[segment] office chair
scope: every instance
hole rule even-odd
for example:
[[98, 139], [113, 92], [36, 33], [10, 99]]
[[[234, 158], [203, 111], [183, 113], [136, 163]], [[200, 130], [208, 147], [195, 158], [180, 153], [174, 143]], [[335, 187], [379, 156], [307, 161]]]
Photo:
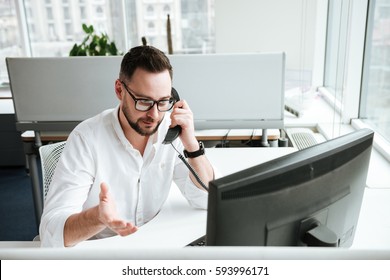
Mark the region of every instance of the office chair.
[[[42, 186], [43, 204], [46, 198], [53, 175], [57, 164], [66, 143], [66, 141], [59, 142], [45, 145], [44, 145], [39, 148], [39, 152], [41, 161], [42, 177]], [[40, 236], [38, 235], [34, 237], [33, 241], [40, 241]]]
[[50, 184], [58, 161], [67, 141], [65, 141], [44, 145], [39, 148], [39, 152], [41, 160], [42, 174], [43, 187], [42, 191], [43, 197], [43, 202], [44, 202], [49, 189]]

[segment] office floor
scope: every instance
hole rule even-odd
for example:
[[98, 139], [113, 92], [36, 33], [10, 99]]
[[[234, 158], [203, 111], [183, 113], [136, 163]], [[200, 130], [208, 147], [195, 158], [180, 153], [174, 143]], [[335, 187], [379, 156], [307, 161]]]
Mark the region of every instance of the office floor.
[[0, 167], [0, 241], [27, 241], [31, 240], [36, 236], [38, 232], [35, 219], [32, 191], [30, 178], [24, 167]]

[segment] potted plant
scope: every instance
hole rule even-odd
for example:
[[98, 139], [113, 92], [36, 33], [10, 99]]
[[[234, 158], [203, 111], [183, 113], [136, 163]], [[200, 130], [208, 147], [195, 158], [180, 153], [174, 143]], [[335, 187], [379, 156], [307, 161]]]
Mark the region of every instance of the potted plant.
[[84, 39], [81, 44], [75, 43], [68, 56], [98, 56], [117, 55], [121, 55], [116, 46], [115, 42], [110, 40], [107, 34], [103, 34], [97, 35], [95, 32], [93, 25], [87, 26], [86, 24], [82, 24], [82, 27], [87, 36]]

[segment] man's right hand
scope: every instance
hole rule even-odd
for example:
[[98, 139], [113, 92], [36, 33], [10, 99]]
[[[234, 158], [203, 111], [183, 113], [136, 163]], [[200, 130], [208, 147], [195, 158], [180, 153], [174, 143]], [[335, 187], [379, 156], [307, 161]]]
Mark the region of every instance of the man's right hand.
[[116, 233], [121, 236], [126, 236], [135, 232], [138, 228], [131, 223], [123, 220], [118, 215], [115, 202], [106, 183], [101, 183], [100, 187], [101, 189], [99, 196], [99, 205], [94, 207], [72, 215], [69, 217], [65, 223], [64, 230], [64, 246], [66, 247], [73, 246], [80, 242], [88, 239], [100, 232], [107, 227]]
[[103, 182], [100, 186], [101, 190], [99, 197], [99, 208], [98, 206], [99, 214], [99, 219], [101, 223], [102, 223], [116, 233], [121, 236], [126, 236], [131, 234], [135, 232], [138, 228], [131, 223], [125, 221], [119, 217], [116, 207], [115, 202], [109, 191], [109, 188], [107, 184]]

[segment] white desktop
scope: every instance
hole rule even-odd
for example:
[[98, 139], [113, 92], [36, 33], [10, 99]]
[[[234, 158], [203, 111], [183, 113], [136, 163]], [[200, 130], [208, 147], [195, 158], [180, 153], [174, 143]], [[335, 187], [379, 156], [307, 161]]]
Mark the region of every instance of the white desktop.
[[[390, 198], [390, 192], [377, 192], [378, 190], [366, 189], [362, 207], [362, 212], [353, 246], [349, 249], [341, 248], [274, 247], [183, 247], [206, 233], [206, 227], [207, 211], [194, 209], [190, 207], [176, 186], [172, 186], [172, 191], [166, 203], [160, 213], [151, 221], [143, 226], [135, 233], [126, 237], [116, 236], [104, 239], [85, 241], [72, 248], [61, 249], [39, 248], [39, 242], [0, 242], [0, 259], [175, 259], [307, 259], [390, 259], [390, 221], [379, 221], [372, 218], [374, 210], [390, 211], [390, 207], [387, 202]], [[227, 175], [239, 170], [294, 152], [295, 148], [211, 148], [206, 150], [209, 159], [217, 168], [219, 176]]]

